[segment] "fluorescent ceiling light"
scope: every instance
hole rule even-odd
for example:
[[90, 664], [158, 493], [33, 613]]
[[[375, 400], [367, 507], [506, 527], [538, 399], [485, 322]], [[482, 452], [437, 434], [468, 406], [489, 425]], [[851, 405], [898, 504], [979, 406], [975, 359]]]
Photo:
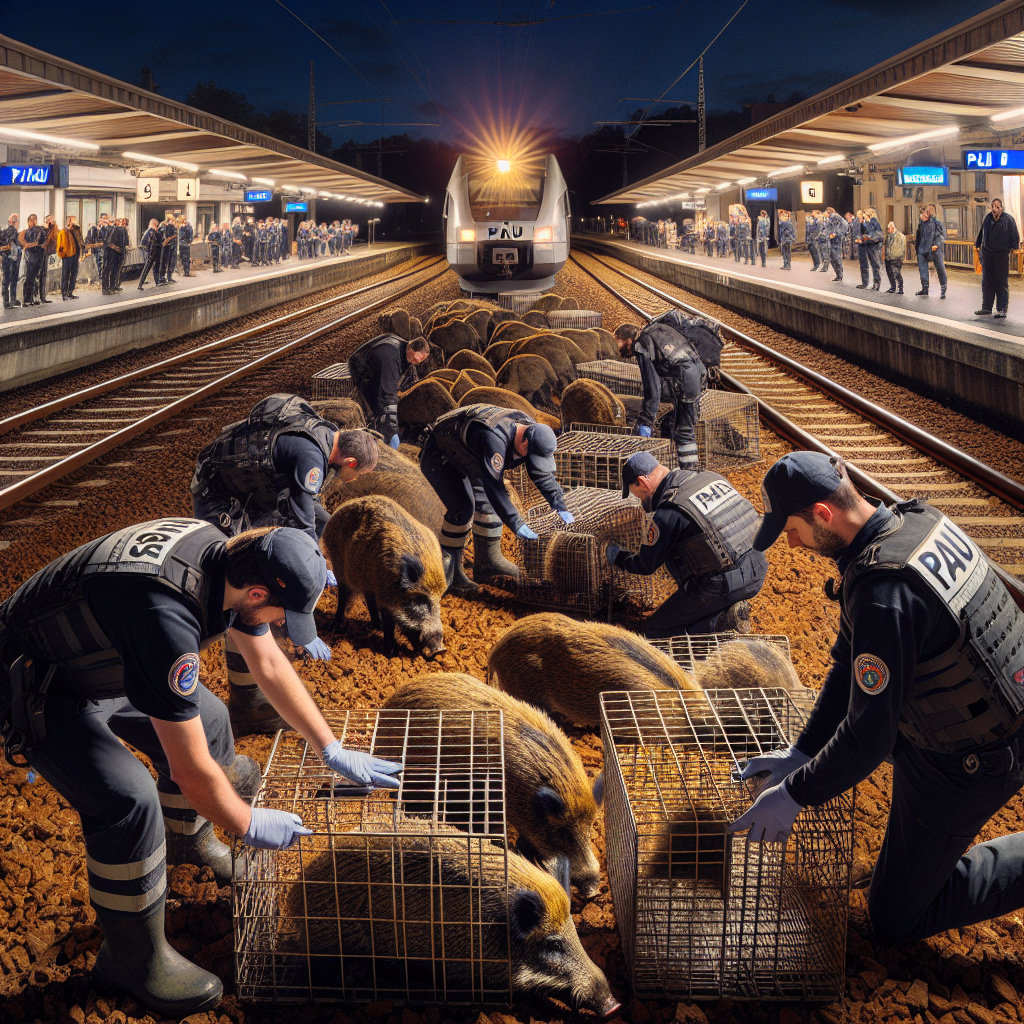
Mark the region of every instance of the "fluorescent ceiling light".
[[756, 177], [745, 177], [740, 179], [737, 179], [736, 184], [743, 185], [751, 183], [757, 180]]
[[717, 189], [722, 190], [730, 187], [734, 184], [731, 182], [720, 183], [717, 187]]
[[318, 190], [314, 188], [299, 186], [298, 189], [301, 193], [302, 192], [309, 194], [316, 194]]
[[236, 172], [213, 169], [206, 172], [208, 174], [217, 177], [234, 179], [246, 181], [247, 177], [243, 174]]
[[697, 193], [706, 193], [710, 191], [711, 191], [711, 189], [707, 187], [703, 187], [696, 190]]
[[8, 135], [19, 138], [23, 138], [58, 145], [94, 150], [100, 150], [100, 146], [94, 143], [56, 136], [3, 126], [0, 130], [0, 134]]
[[328, 198], [335, 198], [331, 193], [325, 191], [321, 191], [318, 193], [321, 197]]
[[1024, 117], [1024, 107], [1021, 107], [1002, 112], [991, 116], [990, 120], [994, 122], [999, 122]]
[[269, 186], [274, 186], [275, 182], [273, 180], [257, 177], [252, 177], [252, 182], [261, 184]]
[[821, 159], [816, 162], [816, 166], [822, 166], [829, 163], [843, 161], [848, 158], [843, 154], [832, 154]]
[[768, 177], [774, 177], [799, 172], [806, 166], [802, 164], [800, 165], [794, 165], [775, 170], [768, 172]]
[[928, 131], [897, 139], [871, 144], [867, 148], [873, 152], [881, 152], [886, 150], [898, 148], [917, 141], [959, 134], [959, 126], [954, 125]]
[[198, 171], [200, 166], [176, 159], [170, 159], [148, 155], [135, 152], [129, 151], [121, 153], [124, 158], [169, 166], [182, 168], [193, 171]]

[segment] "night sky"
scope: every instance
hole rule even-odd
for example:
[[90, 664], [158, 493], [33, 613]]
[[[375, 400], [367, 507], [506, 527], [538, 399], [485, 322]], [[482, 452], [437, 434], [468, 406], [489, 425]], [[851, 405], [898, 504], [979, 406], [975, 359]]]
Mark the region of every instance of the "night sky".
[[[142, 67], [150, 67], [163, 95], [182, 100], [197, 80], [214, 78], [219, 85], [242, 93], [260, 110], [306, 111], [310, 60], [315, 61], [317, 101], [368, 99], [376, 102], [318, 108], [318, 124], [339, 144], [350, 137], [361, 143], [404, 131], [456, 143], [499, 120], [568, 135], [587, 134], [598, 120], [623, 120], [642, 103], [624, 97], [658, 97], [715, 36], [743, 0], [694, 0], [646, 5], [643, 0], [536, 0], [436, 3], [419, 0], [368, 0], [333, 4], [288, 0], [288, 7], [327, 41], [321, 41], [274, 0], [253, 0], [245, 4], [212, 3], [200, 7], [107, 3], [60, 18], [46, 5], [1, 3], [0, 33], [126, 81], [138, 83]], [[885, 0], [791, 0], [784, 4], [750, 0], [704, 59], [708, 108], [727, 109], [774, 95], [779, 101], [799, 89], [806, 98], [988, 8], [990, 4], [968, 0], [938, 0], [910, 7]], [[343, 118], [376, 122], [440, 122], [440, 127], [331, 127], [323, 123]], [[697, 101], [696, 68], [665, 94], [667, 100]], [[540, 22], [516, 27], [495, 22]]]

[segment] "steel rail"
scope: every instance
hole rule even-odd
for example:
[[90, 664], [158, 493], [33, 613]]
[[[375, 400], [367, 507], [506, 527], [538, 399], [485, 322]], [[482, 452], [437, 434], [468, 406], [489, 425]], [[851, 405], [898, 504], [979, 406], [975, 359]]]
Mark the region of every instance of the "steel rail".
[[[816, 451], [831, 457], [841, 457], [838, 453], [770, 406], [730, 375], [722, 371], [721, 378], [728, 389], [755, 398], [760, 416], [779, 434], [801, 449]], [[588, 253], [596, 262], [660, 296], [670, 303], [693, 312], [722, 326], [743, 340], [757, 346], [759, 354], [771, 359], [776, 355], [796, 375], [821, 388], [813, 378], [823, 381], [832, 387], [839, 387], [821, 376], [726, 325], [696, 308], [673, 298], [660, 290], [609, 266], [592, 254]], [[847, 463], [848, 475], [859, 490], [888, 504], [901, 500], [900, 496], [854, 465]], [[571, 256], [572, 262], [625, 305], [647, 322], [651, 322], [654, 317]], [[1013, 576], [986, 554], [990, 565], [1007, 587], [1017, 604], [1024, 610], [1024, 582]], [[841, 388], [852, 400], [842, 403], [855, 412], [862, 412], [852, 399], [859, 399], [875, 409], [881, 409], [853, 392]], [[976, 463], [1012, 484], [1016, 483], [981, 463]], [[978, 462], [964, 453], [960, 453], [968, 462]], [[944, 464], [943, 459], [928, 451], [931, 457]], [[930, 437], [918, 428], [908, 424], [916, 432]], [[945, 443], [933, 438], [940, 445], [949, 448]], [[837, 397], [829, 389], [825, 389], [831, 397]], [[974, 479], [957, 469], [963, 476]], [[987, 487], [978, 479], [973, 481]]]
[[[655, 294], [670, 304], [718, 324], [743, 346], [784, 368], [862, 417], [884, 428], [897, 437], [970, 480], [1019, 510], [1024, 510], [1024, 485], [1007, 476], [851, 390], [842, 386], [697, 308], [607, 263], [589, 251], [588, 256], [610, 271]], [[640, 309], [627, 302], [636, 312]], [[574, 258], [577, 266], [586, 271]]]
[[444, 269], [431, 277], [345, 314], [339, 318], [316, 328], [237, 368], [211, 382], [77, 452], [27, 477], [23, 480], [0, 490], [0, 510], [5, 509], [124, 443], [146, 432], [160, 423], [189, 408], [233, 382], [252, 374], [320, 335], [339, 329], [390, 302], [420, 288], [448, 272], [447, 262]]
[[305, 308], [250, 327], [190, 350], [126, 373], [23, 411], [0, 420], [0, 435], [116, 389], [134, 381], [146, 378], [176, 366], [193, 361], [210, 352], [236, 343], [310, 315], [333, 304], [339, 303], [371, 290], [382, 287], [435, 267], [441, 258], [381, 282], [364, 286], [321, 301]]

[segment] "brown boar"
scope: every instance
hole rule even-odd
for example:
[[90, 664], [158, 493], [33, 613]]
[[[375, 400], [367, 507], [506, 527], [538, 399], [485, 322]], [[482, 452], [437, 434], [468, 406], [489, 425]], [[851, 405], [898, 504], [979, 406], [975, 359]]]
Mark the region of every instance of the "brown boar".
[[378, 317], [379, 328], [382, 334], [393, 334], [406, 341], [418, 336], [412, 333], [411, 317], [408, 311], [401, 307], [398, 307], [381, 312]]
[[537, 328], [522, 321], [516, 320], [509, 320], [498, 325], [495, 329], [490, 340], [490, 344], [495, 344], [501, 341], [514, 341], [537, 334]]
[[450, 389], [462, 371], [450, 369], [446, 367], [440, 369], [431, 371], [426, 375], [425, 379], [435, 379], [447, 384]]
[[545, 330], [550, 330], [550, 323], [545, 313], [536, 309], [532, 309], [520, 315], [522, 322], [536, 329]]
[[695, 664], [694, 673], [702, 689], [785, 689], [799, 704], [814, 701], [814, 693], [803, 686], [789, 658], [776, 646], [752, 637], [728, 642], [708, 658]]
[[435, 422], [437, 418], [456, 406], [449, 389], [441, 381], [429, 378], [418, 383], [400, 396], [398, 404], [398, 415], [400, 430], [403, 435], [415, 438], [429, 425]]
[[617, 426], [622, 427], [626, 426], [626, 416], [624, 404], [604, 385], [591, 379], [581, 378], [569, 384], [561, 395], [560, 412], [563, 428], [568, 429], [571, 423], [580, 423]]
[[436, 325], [430, 329], [429, 338], [430, 342], [442, 348], [447, 359], [462, 349], [469, 349], [476, 352], [483, 351], [475, 327], [461, 319], [453, 319]]
[[545, 293], [537, 298], [532, 304], [531, 309], [546, 312], [561, 308], [562, 297], [554, 293]]
[[511, 349], [515, 342], [511, 341], [502, 341], [500, 342], [493, 342], [485, 351], [483, 355], [496, 373], [505, 362]]
[[475, 310], [464, 317], [464, 321], [476, 330], [479, 344], [479, 351], [483, 351], [489, 342], [490, 336], [494, 329], [495, 325], [490, 308], [483, 307]]
[[459, 400], [459, 407], [475, 404], [493, 405], [502, 408], [515, 409], [525, 413], [538, 422], [546, 425], [556, 432], [560, 430], [561, 424], [557, 418], [541, 410], [537, 409], [522, 396], [495, 386], [474, 388]]
[[560, 389], [558, 376], [549, 362], [541, 356], [533, 355], [524, 355], [509, 359], [501, 367], [496, 377], [496, 385], [521, 395], [537, 408], [544, 409], [554, 414], [558, 411], [553, 397]]
[[347, 398], [333, 398], [322, 401], [310, 403], [323, 418], [335, 424], [342, 430], [359, 429], [365, 427], [365, 416], [361, 406], [357, 402]]
[[622, 359], [621, 355], [619, 351], [617, 343], [612, 332], [604, 328], [591, 328], [591, 330], [597, 333], [600, 341], [600, 350], [597, 359]]
[[458, 370], [471, 369], [479, 371], [488, 375], [493, 382], [495, 375], [495, 369], [483, 355], [467, 350], [461, 350], [453, 355], [446, 364], [447, 368]]
[[391, 497], [369, 496], [343, 503], [332, 515], [324, 530], [322, 543], [338, 581], [338, 602], [333, 628], [343, 628], [347, 605], [354, 592], [364, 596], [373, 625], [382, 629], [386, 649], [397, 651], [396, 625], [411, 642], [415, 653], [430, 659], [445, 649], [440, 612], [440, 600], [446, 585], [438, 538], [424, 525], [408, 514]]
[[575, 297], [570, 296], [566, 297], [563, 297], [558, 309], [561, 310], [576, 310], [580, 309], [578, 300]]
[[560, 328], [557, 332], [558, 335], [572, 341], [580, 350], [583, 355], [583, 361], [590, 362], [600, 359], [601, 343], [600, 337], [595, 330], [583, 329]]
[[452, 395], [457, 403], [468, 392], [478, 387], [493, 386], [494, 381], [492, 377], [475, 370], [463, 370], [452, 386]]

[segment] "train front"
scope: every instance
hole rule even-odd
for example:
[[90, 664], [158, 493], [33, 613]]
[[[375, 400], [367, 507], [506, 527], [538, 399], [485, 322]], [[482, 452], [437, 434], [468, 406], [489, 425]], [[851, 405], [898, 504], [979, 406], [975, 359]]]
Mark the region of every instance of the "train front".
[[444, 211], [444, 225], [447, 257], [465, 292], [490, 294], [518, 291], [543, 291], [552, 287], [555, 275], [565, 262], [569, 253], [570, 210], [566, 185], [554, 155], [548, 154], [531, 159], [490, 159], [465, 154], [458, 159], [447, 188]]

